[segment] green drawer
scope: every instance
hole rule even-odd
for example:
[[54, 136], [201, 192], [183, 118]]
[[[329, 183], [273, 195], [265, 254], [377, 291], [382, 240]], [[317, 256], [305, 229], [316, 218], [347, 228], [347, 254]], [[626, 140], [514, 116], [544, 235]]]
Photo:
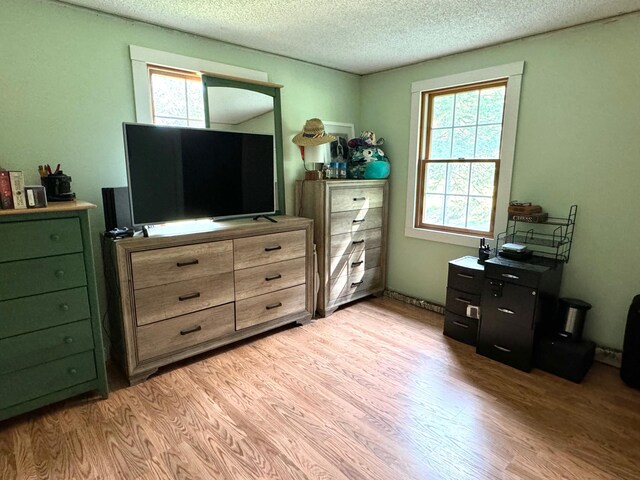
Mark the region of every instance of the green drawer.
[[14, 222], [0, 224], [0, 237], [2, 241], [2, 247], [0, 251], [0, 262], [52, 256], [83, 251], [83, 247], [79, 221], [77, 218], [62, 218], [64, 219]]
[[77, 321], [91, 317], [86, 286], [78, 288], [0, 302], [0, 339]]
[[86, 285], [86, 276], [83, 255], [82, 253], [4, 263], [0, 263], [0, 301], [14, 298], [67, 289]]
[[89, 381], [96, 378], [94, 353], [92, 350], [47, 363], [6, 374], [0, 376], [0, 410], [79, 384]]
[[90, 320], [84, 320], [79, 322], [72, 323], [0, 340], [0, 375], [29, 367], [89, 350], [93, 348], [93, 337]]

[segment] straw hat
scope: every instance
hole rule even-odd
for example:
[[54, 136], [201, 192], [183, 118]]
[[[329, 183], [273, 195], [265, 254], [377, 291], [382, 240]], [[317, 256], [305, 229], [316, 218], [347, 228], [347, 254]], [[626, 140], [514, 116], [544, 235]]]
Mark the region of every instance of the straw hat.
[[324, 125], [320, 119], [316, 118], [313, 118], [306, 121], [302, 131], [292, 139], [292, 142], [300, 146], [317, 146], [337, 140], [335, 136], [326, 134]]

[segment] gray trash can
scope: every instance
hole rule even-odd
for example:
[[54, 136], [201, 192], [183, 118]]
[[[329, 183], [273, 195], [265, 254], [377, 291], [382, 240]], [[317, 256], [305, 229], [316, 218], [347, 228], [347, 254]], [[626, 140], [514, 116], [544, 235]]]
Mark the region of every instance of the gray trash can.
[[558, 335], [561, 337], [571, 341], [581, 341], [587, 311], [592, 308], [592, 305], [582, 300], [571, 298], [560, 298], [560, 322]]

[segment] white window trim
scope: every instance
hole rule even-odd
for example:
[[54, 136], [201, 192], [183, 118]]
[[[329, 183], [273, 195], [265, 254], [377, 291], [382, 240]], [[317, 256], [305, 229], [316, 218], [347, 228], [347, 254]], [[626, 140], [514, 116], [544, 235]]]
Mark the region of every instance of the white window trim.
[[413, 82], [411, 88], [411, 121], [405, 228], [405, 236], [415, 238], [472, 247], [477, 246], [480, 235], [464, 234], [431, 230], [415, 227], [415, 214], [417, 206], [416, 196], [418, 176], [419, 132], [421, 118], [422, 92], [433, 90], [507, 78], [507, 87], [506, 91], [501, 150], [499, 166], [499, 180], [497, 192], [494, 238], [506, 229], [507, 219], [507, 212], [510, 195], [521, 84], [521, 80], [524, 69], [524, 61], [421, 81]]
[[264, 72], [206, 60], [147, 48], [134, 45], [130, 45], [130, 55], [132, 66], [136, 120], [139, 123], [153, 124], [151, 101], [151, 92], [148, 74], [148, 64], [199, 72], [215, 73], [253, 80], [268, 82], [268, 74]]

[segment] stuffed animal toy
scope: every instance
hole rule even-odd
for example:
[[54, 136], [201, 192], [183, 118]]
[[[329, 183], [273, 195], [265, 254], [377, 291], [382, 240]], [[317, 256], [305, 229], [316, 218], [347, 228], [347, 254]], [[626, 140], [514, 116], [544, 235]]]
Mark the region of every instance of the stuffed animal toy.
[[368, 131], [363, 131], [359, 137], [352, 139], [348, 142], [349, 147], [353, 150], [351, 159], [349, 163], [348, 172], [349, 178], [358, 179], [364, 179], [386, 178], [389, 176], [390, 168], [389, 162], [383, 151], [379, 146], [384, 143], [383, 137], [376, 141], [376, 136], [374, 132]]

